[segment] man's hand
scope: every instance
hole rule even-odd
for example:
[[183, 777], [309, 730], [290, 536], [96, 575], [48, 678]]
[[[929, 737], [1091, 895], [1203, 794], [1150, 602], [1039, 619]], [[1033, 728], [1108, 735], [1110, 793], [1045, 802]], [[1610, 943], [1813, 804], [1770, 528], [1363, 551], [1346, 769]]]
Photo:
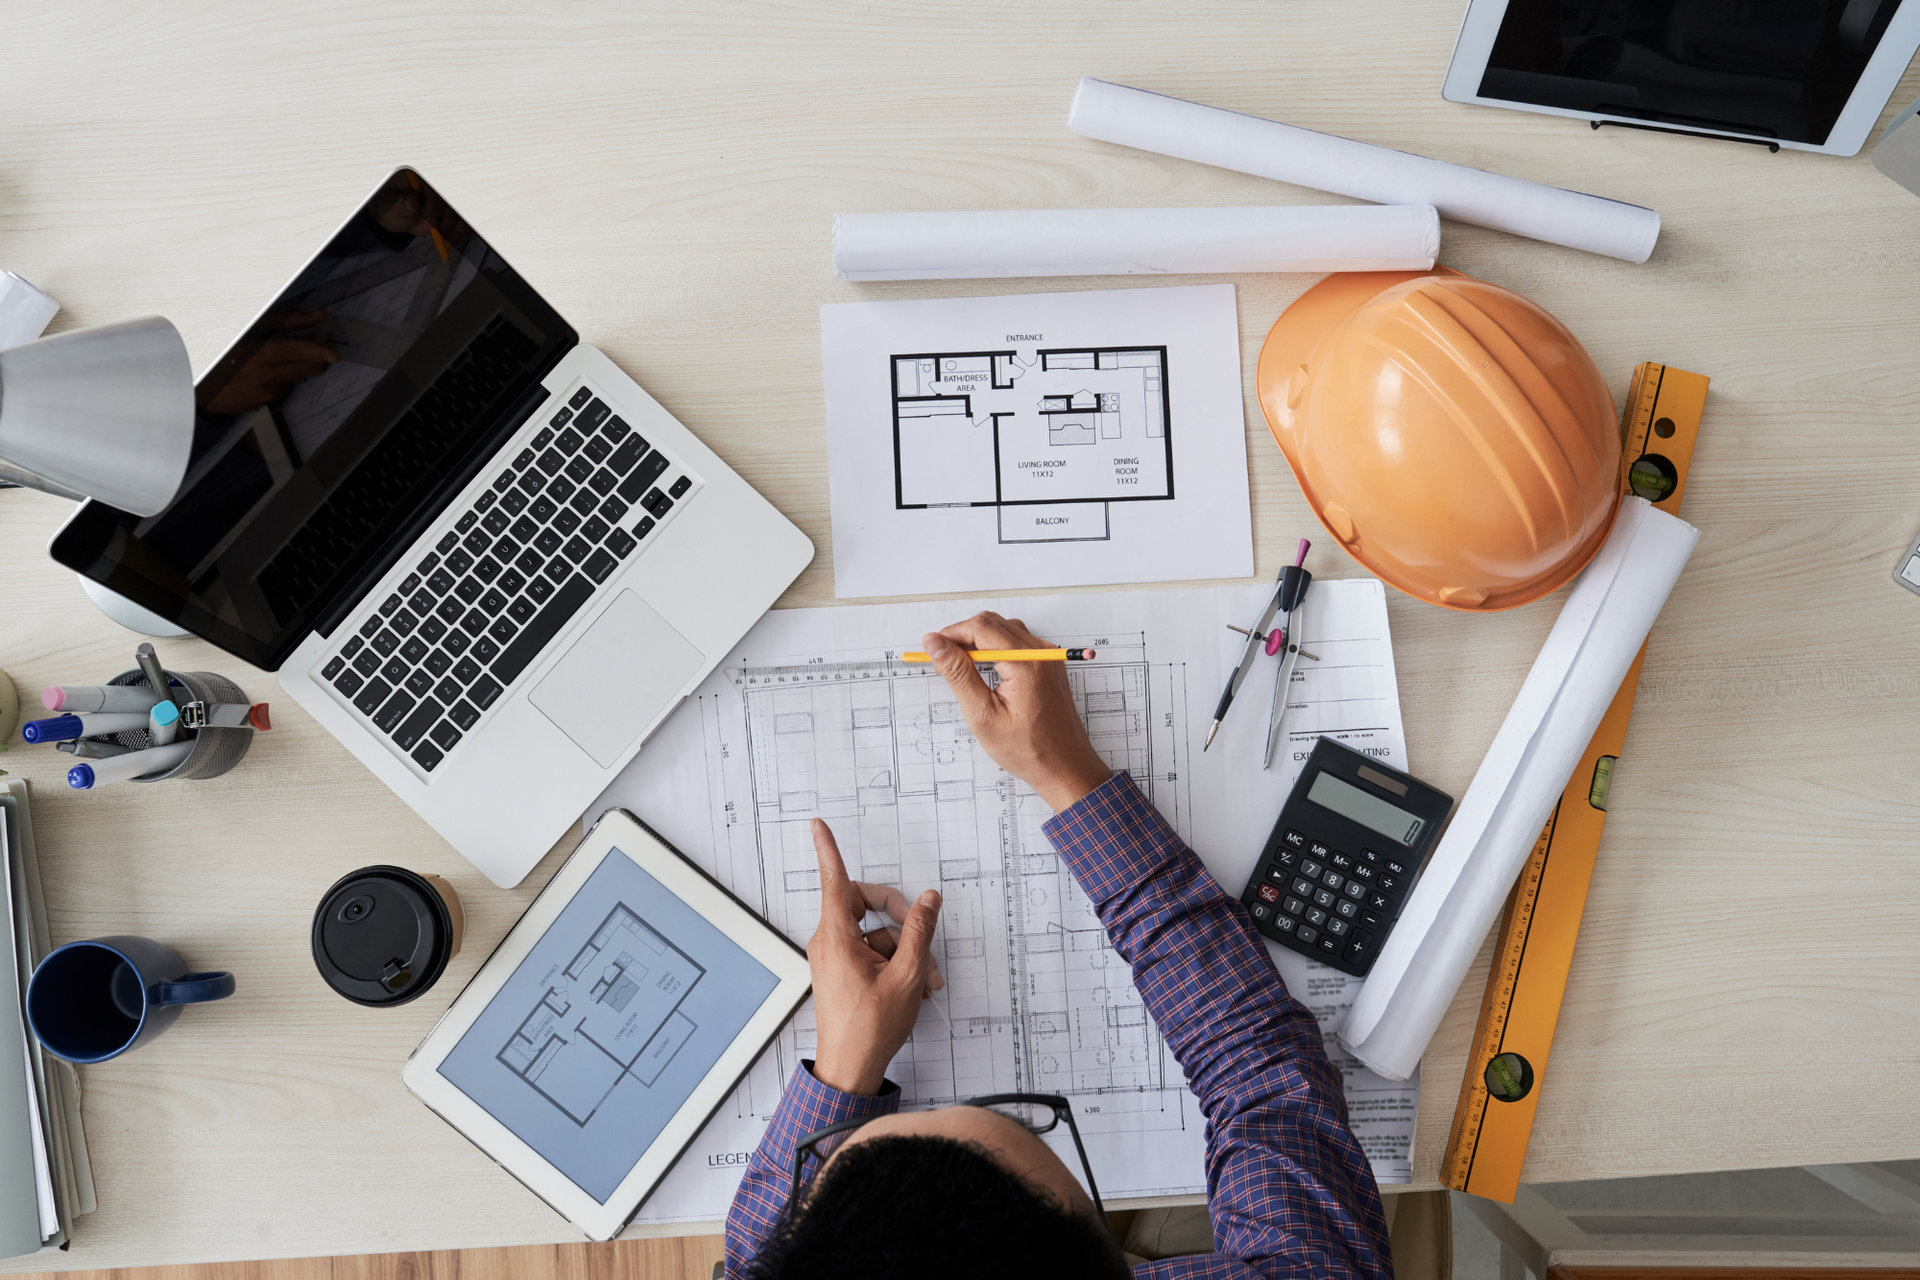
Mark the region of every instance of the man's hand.
[[[814, 986], [817, 1038], [814, 1074], [821, 1082], [848, 1094], [873, 1095], [880, 1091], [886, 1067], [905, 1042], [917, 1018], [921, 999], [945, 984], [929, 952], [941, 899], [935, 890], [924, 891], [909, 910], [900, 890], [851, 881], [828, 825], [817, 818], [810, 824], [818, 861], [822, 902], [820, 925], [806, 947]], [[862, 922], [869, 911], [884, 912], [899, 925], [862, 933]]]
[[275, 326], [276, 336], [268, 339], [254, 354], [202, 408], [204, 412], [221, 414], [251, 411], [280, 399], [296, 382], [315, 377], [340, 360], [338, 352], [310, 336], [325, 318], [326, 312], [318, 310], [288, 312]]
[[1026, 649], [1054, 647], [1030, 634], [1023, 622], [987, 612], [924, 637], [923, 644], [933, 663], [952, 688], [971, 732], [995, 763], [1029, 785], [1057, 814], [1112, 777], [1112, 770], [1093, 749], [1072, 697], [1063, 662], [998, 662], [999, 687], [990, 690], [967, 655], [969, 649]]

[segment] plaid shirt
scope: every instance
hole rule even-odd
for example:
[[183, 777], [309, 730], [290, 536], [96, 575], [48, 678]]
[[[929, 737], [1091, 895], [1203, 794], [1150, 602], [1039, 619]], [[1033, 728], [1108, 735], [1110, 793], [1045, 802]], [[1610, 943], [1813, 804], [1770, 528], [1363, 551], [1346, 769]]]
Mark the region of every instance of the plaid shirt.
[[[1241, 904], [1221, 890], [1189, 848], [1123, 773], [1046, 823], [1045, 833], [1093, 904], [1206, 1114], [1206, 1177], [1216, 1253], [1174, 1257], [1137, 1266], [1134, 1277], [1362, 1277], [1392, 1280], [1383, 1207], [1367, 1160], [1348, 1127], [1339, 1077], [1325, 1055], [1316, 1020], [1287, 990]], [[842, 1119], [896, 1111], [900, 1092], [890, 1082], [876, 1098], [844, 1094], [815, 1080], [808, 1063], [797, 1069], [738, 1191], [727, 1222], [727, 1274], [743, 1276], [784, 1210], [794, 1150], [807, 1133]]]

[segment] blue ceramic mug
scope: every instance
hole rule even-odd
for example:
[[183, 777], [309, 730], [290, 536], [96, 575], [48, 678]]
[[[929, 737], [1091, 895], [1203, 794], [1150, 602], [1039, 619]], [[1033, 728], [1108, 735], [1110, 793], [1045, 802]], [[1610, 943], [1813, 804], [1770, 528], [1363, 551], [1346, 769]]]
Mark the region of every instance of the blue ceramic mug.
[[140, 936], [117, 936], [68, 944], [49, 953], [36, 968], [28, 987], [26, 1010], [34, 1035], [51, 1054], [76, 1064], [105, 1062], [157, 1037], [179, 1017], [182, 1006], [225, 998], [236, 991], [235, 977], [227, 972], [188, 973], [186, 963], [168, 946]]

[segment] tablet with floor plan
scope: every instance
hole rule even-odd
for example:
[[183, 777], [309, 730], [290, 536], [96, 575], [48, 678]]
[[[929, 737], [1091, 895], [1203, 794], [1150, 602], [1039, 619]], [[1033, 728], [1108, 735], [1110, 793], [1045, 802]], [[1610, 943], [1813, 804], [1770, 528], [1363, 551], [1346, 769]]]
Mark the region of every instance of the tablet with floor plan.
[[403, 1074], [409, 1089], [594, 1239], [610, 1239], [626, 1222], [808, 992], [805, 955], [624, 811], [611, 810], [596, 826], [416, 1052]]

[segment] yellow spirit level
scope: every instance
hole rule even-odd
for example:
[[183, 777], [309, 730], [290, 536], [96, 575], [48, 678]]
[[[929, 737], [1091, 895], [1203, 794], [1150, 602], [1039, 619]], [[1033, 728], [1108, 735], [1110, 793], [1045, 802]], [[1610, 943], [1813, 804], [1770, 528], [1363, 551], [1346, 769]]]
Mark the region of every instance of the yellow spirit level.
[[[1645, 655], [1643, 645], [1541, 834], [1507, 903], [1442, 1169], [1443, 1181], [1451, 1188], [1508, 1204], [1516, 1194], [1605, 818], [1612, 770], [1623, 743]], [[1709, 378], [1648, 361], [1635, 370], [1624, 417], [1622, 492], [1637, 494], [1671, 512], [1678, 507], [1698, 434]]]

